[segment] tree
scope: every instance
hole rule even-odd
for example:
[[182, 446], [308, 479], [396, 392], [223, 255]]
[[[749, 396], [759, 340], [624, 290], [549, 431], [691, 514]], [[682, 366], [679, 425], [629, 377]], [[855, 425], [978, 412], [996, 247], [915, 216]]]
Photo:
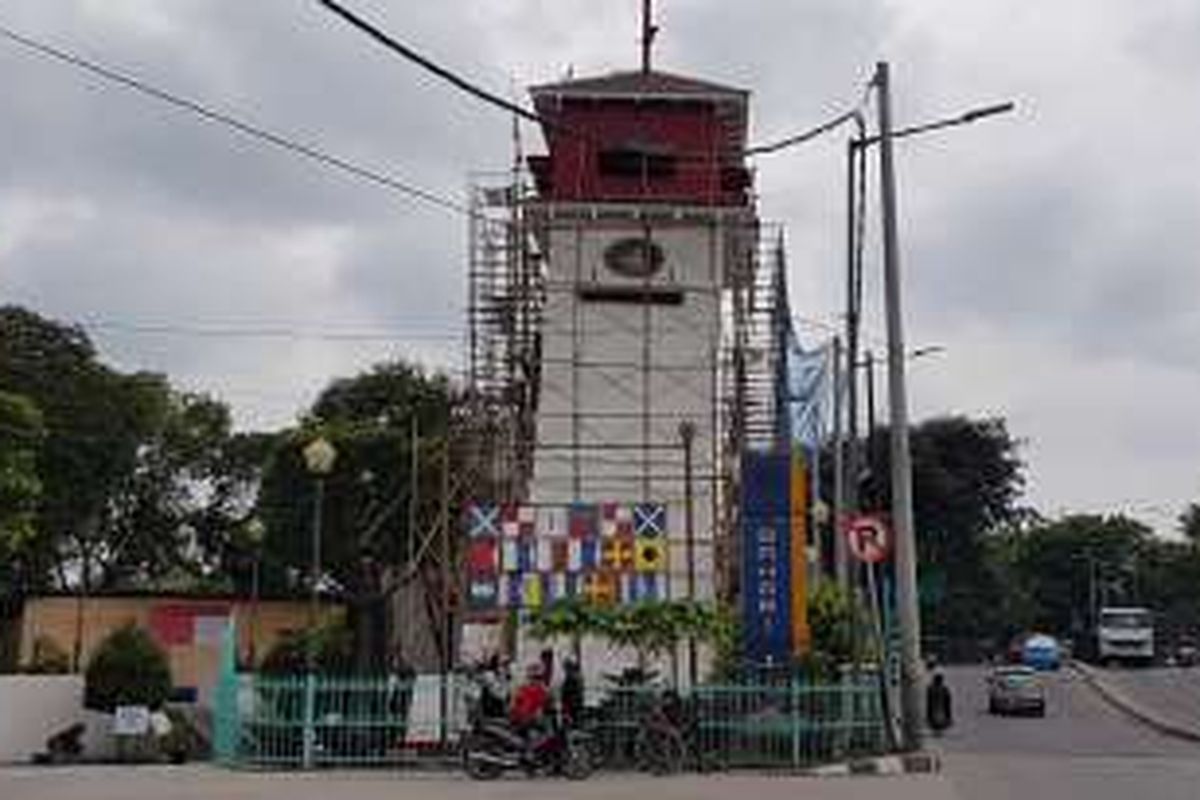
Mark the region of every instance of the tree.
[[[311, 559], [311, 536], [316, 481], [306, 470], [301, 451], [318, 434], [330, 441], [338, 452], [333, 472], [325, 478], [321, 525], [324, 585], [348, 603], [359, 670], [378, 670], [383, 662], [384, 603], [400, 577], [411, 578], [406, 561], [418, 554], [418, 534], [408, 529], [411, 509], [419, 525], [437, 517], [441, 500], [439, 455], [447, 437], [451, 391], [448, 379], [402, 362], [381, 364], [356, 377], [334, 381], [318, 398], [304, 424], [277, 437], [265, 467], [257, 511], [266, 525], [264, 576], [267, 585], [299, 587], [298, 576], [307, 576]], [[413, 423], [418, 431], [418, 508], [410, 508]], [[433, 625], [439, 609], [426, 610]], [[394, 580], [385, 586], [388, 571]]]
[[232, 588], [222, 577], [231, 565], [234, 534], [253, 506], [264, 449], [261, 436], [232, 434], [228, 407], [213, 398], [173, 391], [164, 376], [147, 373], [123, 374], [103, 364], [83, 329], [52, 321], [22, 308], [0, 307], [0, 392], [18, 393], [41, 412], [44, 432], [37, 449], [35, 466], [41, 485], [36, 525], [26, 527], [22, 557], [27, 590], [76, 588], [85, 593], [106, 589], [160, 589]]
[[4, 588], [12, 588], [11, 566], [22, 558], [36, 535], [35, 521], [37, 508], [42, 492], [42, 484], [37, 471], [37, 456], [44, 433], [41, 413], [27, 397], [0, 391], [0, 594], [6, 594]]
[[36, 462], [43, 488], [36, 539], [28, 549], [30, 588], [37, 588], [54, 579], [60, 587], [70, 584], [73, 573], [86, 589], [103, 580], [106, 565], [120, 557], [123, 546], [114, 546], [107, 529], [114, 496], [134, 475], [141, 446], [161, 424], [168, 392], [164, 378], [148, 373], [121, 374], [100, 363], [89, 339], [81, 329], [56, 323], [19, 307], [0, 307], [0, 391], [23, 394], [42, 411], [46, 434]]
[[532, 615], [530, 631], [534, 637], [540, 639], [568, 638], [574, 643], [591, 636], [605, 640], [614, 647], [632, 649], [637, 653], [637, 670], [644, 675], [650, 660], [676, 649], [680, 642], [692, 638], [704, 643], [718, 642], [727, 634], [728, 620], [711, 604], [688, 600], [662, 601], [647, 601], [621, 606], [598, 605], [583, 599], [564, 599], [541, 608]]
[[[925, 632], [954, 641], [978, 640], [1003, 622], [997, 613], [1004, 590], [985, 561], [986, 536], [1018, 521], [1023, 510], [1016, 504], [1025, 482], [1017, 442], [1010, 436], [1003, 418], [977, 419], [957, 416], [930, 419], [912, 427], [911, 442], [914, 505]], [[865, 444], [869, 475], [861, 488], [864, 509], [886, 514], [890, 509], [889, 430], [884, 426], [872, 432]]]
[[1178, 519], [1180, 531], [1192, 545], [1200, 546], [1200, 503], [1193, 502], [1189, 504], [1185, 510], [1180, 515]]
[[1143, 588], [1138, 567], [1141, 557], [1152, 544], [1152, 531], [1140, 522], [1121, 515], [1102, 516], [1079, 514], [1044, 523], [1013, 541], [1015, 552], [1013, 574], [1029, 601], [1029, 617], [1018, 621], [1023, 628], [1038, 628], [1053, 633], [1083, 635], [1095, 625], [1093, 605], [1139, 603]]

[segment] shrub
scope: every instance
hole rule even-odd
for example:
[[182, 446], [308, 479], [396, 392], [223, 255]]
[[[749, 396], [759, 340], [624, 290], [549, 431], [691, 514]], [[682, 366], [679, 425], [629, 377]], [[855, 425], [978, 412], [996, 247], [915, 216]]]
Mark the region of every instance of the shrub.
[[47, 636], [41, 634], [33, 641], [31, 657], [21, 670], [28, 674], [62, 674], [70, 672], [71, 668], [70, 657], [54, 640]]
[[172, 682], [167, 657], [146, 631], [131, 622], [111, 633], [99, 646], [89, 662], [86, 672], [85, 705], [92, 709], [111, 712], [119, 705], [144, 705], [152, 709], [160, 708], [171, 694]]
[[272, 647], [260, 664], [259, 671], [264, 674], [273, 675], [305, 674], [307, 666], [308, 650], [311, 641], [315, 651], [315, 664], [318, 671], [327, 674], [347, 674], [353, 672], [354, 658], [352, 632], [343, 624], [339, 622], [321, 626], [311, 633], [305, 629], [286, 632]]

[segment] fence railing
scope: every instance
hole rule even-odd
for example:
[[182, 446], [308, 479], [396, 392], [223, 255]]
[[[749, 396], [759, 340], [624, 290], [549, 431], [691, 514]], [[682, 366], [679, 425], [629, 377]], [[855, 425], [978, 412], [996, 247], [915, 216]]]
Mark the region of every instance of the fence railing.
[[225, 763], [241, 766], [287, 768], [302, 767], [402, 765], [437, 754], [441, 746], [450, 744], [465, 724], [460, 681], [452, 676], [444, 682], [439, 676], [423, 676], [408, 682], [388, 677], [286, 676], [238, 675], [235, 690], [221, 697], [215, 710], [216, 740], [226, 744], [216, 754]]
[[[710, 769], [745, 768], [798, 769], [852, 756], [882, 752], [887, 746], [877, 682], [847, 680], [834, 684], [810, 684], [796, 679], [784, 685], [715, 685], [698, 687], [684, 696], [652, 687], [615, 688], [599, 693], [582, 724], [594, 735], [596, 756], [605, 768], [643, 768], [647, 731], [663, 731], [679, 750], [681, 768]], [[321, 675], [280, 677], [241, 674], [218, 694], [215, 721], [218, 759], [232, 766], [271, 768], [308, 768], [338, 766], [402, 766], [454, 758], [459, 734], [465, 730], [473, 684], [461, 676], [422, 676], [406, 683], [393, 678], [345, 678]]]

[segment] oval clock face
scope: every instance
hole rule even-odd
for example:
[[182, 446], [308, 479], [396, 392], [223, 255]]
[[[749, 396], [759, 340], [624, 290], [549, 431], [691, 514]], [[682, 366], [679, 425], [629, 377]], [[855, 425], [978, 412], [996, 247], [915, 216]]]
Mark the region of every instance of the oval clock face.
[[645, 278], [653, 276], [662, 268], [665, 257], [662, 248], [656, 243], [643, 237], [632, 237], [619, 240], [607, 247], [603, 255], [605, 266], [613, 272], [621, 276], [631, 278]]

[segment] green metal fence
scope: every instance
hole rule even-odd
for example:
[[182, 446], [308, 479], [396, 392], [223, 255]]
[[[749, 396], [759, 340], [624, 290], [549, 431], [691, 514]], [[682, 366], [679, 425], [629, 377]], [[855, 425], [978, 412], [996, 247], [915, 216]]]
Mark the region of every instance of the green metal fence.
[[[657, 687], [618, 688], [596, 693], [584, 725], [594, 736], [596, 758], [605, 769], [645, 769], [661, 765], [666, 770], [799, 769], [854, 756], [881, 752], [887, 747], [876, 682], [847, 680], [837, 684], [807, 684], [797, 679], [783, 685], [737, 685], [701, 686], [684, 696]], [[408, 683], [387, 677], [347, 678], [320, 675], [281, 677], [238, 675], [218, 688], [214, 738], [218, 759], [231, 766], [285, 769], [343, 766], [404, 766], [435, 763], [455, 764], [456, 739], [467, 723], [466, 705], [471, 686], [463, 677], [422, 676]]]
[[706, 771], [743, 768], [772, 769], [800, 769], [849, 757], [884, 752], [887, 743], [877, 683], [866, 681], [814, 685], [798, 680], [780, 685], [705, 685], [684, 696], [658, 689], [626, 688], [606, 692], [589, 715], [588, 726], [595, 737], [598, 756], [607, 768], [647, 769], [648, 751], [675, 751], [651, 753], [650, 761], [661, 766]]
[[215, 718], [218, 759], [229, 765], [272, 768], [311, 768], [337, 766], [400, 766], [435, 756], [451, 742], [461, 725], [459, 682], [431, 676], [405, 682], [389, 677], [283, 676], [239, 675], [233, 692], [220, 693]]

